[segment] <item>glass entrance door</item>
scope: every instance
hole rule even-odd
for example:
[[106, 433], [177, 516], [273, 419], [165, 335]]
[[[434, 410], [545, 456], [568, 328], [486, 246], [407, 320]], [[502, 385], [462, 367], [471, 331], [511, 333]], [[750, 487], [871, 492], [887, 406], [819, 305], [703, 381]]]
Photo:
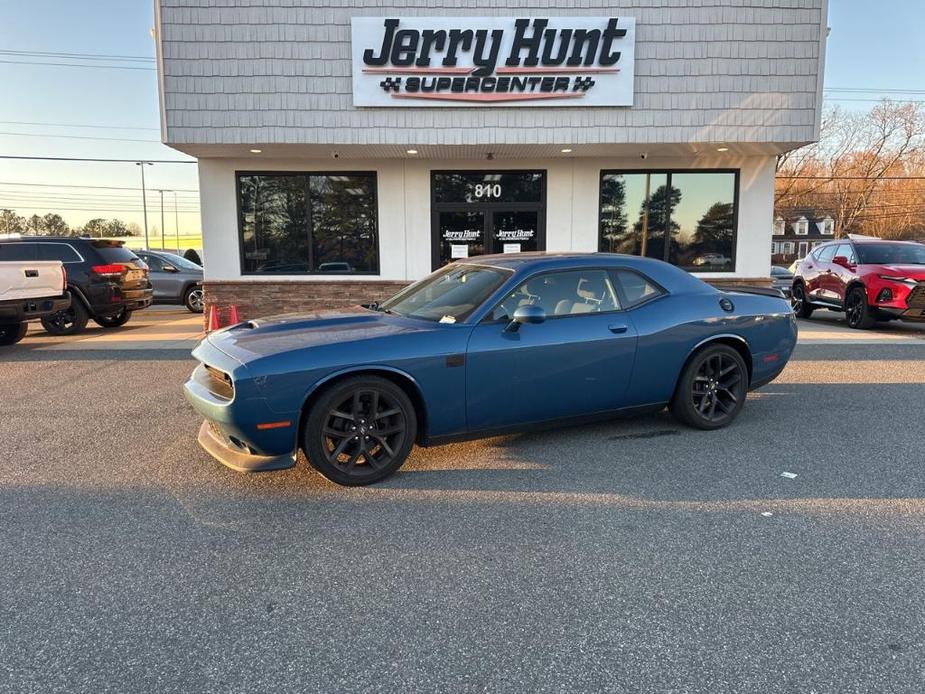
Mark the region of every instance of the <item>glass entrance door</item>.
[[454, 172], [433, 172], [432, 177], [432, 212], [433, 246], [432, 259], [434, 270], [454, 260], [486, 254], [527, 252], [545, 250], [545, 173], [541, 171], [506, 171], [484, 172], [458, 171]]
[[513, 253], [534, 251], [538, 249], [539, 212], [535, 210], [523, 210], [519, 211], [503, 210], [496, 210], [491, 213], [491, 223], [489, 233], [492, 244], [491, 253]]
[[437, 225], [439, 252], [439, 267], [453, 260], [485, 254], [486, 228], [486, 215], [483, 211], [471, 210], [448, 210], [437, 213]]

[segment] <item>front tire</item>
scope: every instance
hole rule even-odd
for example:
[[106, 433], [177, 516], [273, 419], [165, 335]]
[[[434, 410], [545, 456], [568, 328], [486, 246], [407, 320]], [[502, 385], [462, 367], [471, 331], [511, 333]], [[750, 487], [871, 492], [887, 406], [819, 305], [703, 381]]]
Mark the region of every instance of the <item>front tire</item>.
[[810, 318], [815, 308], [807, 299], [804, 285], [800, 282], [793, 285], [791, 296], [791, 303], [792, 309], [795, 315], [800, 318]]
[[72, 335], [82, 332], [86, 326], [89, 319], [89, 314], [79, 299], [74, 298], [69, 309], [41, 318], [41, 322], [46, 331], [51, 335], [60, 336]]
[[670, 411], [675, 418], [691, 427], [706, 430], [718, 429], [731, 423], [741, 411], [747, 395], [748, 379], [747, 366], [738, 351], [726, 345], [717, 344], [706, 347], [693, 356], [683, 370], [670, 405]]
[[873, 309], [868, 305], [866, 292], [862, 287], [856, 286], [850, 290], [846, 298], [845, 307], [845, 312], [848, 326], [853, 329], [869, 329], [873, 327], [876, 321], [876, 316]]
[[23, 323], [5, 324], [0, 325], [0, 346], [9, 346], [20, 342], [25, 336], [28, 330], [28, 323], [22, 322]]
[[195, 286], [188, 289], [184, 296], [184, 304], [189, 311], [195, 313], [203, 313], [204, 309], [204, 292], [202, 286]]
[[309, 411], [303, 434], [303, 449], [311, 465], [322, 475], [333, 482], [347, 486], [367, 485], [379, 481], [392, 474], [403, 464], [412, 449], [416, 436], [417, 419], [412, 401], [401, 388], [389, 380], [374, 376], [359, 376], [346, 379], [322, 394]]

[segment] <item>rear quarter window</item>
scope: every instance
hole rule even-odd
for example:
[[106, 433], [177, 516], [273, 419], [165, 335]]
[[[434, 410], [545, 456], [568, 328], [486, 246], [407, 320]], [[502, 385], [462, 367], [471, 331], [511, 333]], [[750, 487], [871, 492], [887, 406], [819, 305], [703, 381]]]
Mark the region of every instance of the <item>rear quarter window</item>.
[[38, 246], [38, 258], [41, 260], [57, 260], [66, 263], [77, 263], [82, 262], [82, 257], [73, 247], [66, 243], [41, 243], [36, 245]]
[[611, 271], [623, 295], [625, 308], [631, 308], [666, 294], [664, 289], [648, 278], [634, 271], [623, 269]]

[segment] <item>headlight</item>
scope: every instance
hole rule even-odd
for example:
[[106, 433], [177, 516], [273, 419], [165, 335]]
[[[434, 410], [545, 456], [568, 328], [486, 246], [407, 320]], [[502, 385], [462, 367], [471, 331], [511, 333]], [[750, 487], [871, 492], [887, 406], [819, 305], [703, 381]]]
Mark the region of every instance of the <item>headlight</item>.
[[911, 284], [917, 284], [916, 280], [901, 276], [883, 275], [879, 275], [880, 278], [884, 280], [897, 282]]

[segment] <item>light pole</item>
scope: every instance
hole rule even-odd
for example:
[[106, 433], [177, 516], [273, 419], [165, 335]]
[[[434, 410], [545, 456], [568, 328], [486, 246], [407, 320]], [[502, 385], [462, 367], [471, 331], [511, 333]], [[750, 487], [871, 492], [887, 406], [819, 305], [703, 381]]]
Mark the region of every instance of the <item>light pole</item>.
[[148, 161], [139, 161], [134, 163], [140, 167], [141, 173], [142, 193], [144, 221], [144, 229], [145, 241], [144, 246], [145, 250], [149, 250], [149, 238], [146, 203], [146, 193], [144, 171], [144, 166], [146, 165], [153, 166], [153, 163]]
[[161, 226], [161, 250], [164, 251], [165, 249], [165, 234], [164, 209], [163, 196], [165, 192], [173, 192], [175, 191], [160, 189], [155, 189], [160, 195], [160, 204]]
[[178, 211], [177, 192], [173, 191], [174, 198], [175, 220], [175, 231], [177, 250], [177, 254], [181, 256], [180, 245], [180, 240], [178, 218]]

